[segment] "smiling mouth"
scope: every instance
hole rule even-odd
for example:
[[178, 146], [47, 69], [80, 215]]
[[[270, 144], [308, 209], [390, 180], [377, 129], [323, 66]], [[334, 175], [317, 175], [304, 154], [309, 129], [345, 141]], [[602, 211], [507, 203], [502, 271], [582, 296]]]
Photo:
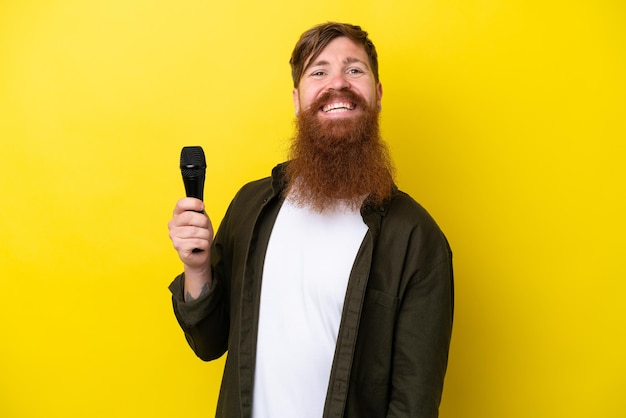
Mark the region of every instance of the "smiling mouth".
[[350, 111], [354, 109], [355, 108], [355, 104], [350, 102], [336, 102], [338, 103], [333, 103], [323, 106], [321, 110], [325, 113], [337, 113]]

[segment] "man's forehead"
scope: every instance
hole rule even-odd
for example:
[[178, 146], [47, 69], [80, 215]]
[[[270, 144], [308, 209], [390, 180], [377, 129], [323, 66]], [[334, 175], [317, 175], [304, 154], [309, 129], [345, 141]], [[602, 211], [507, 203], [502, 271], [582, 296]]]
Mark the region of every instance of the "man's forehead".
[[313, 56], [313, 54], [307, 58], [304, 68], [305, 69], [315, 66], [329, 65], [330, 63], [324, 56], [331, 46], [332, 43], [338, 40], [343, 40], [348, 41], [349, 46], [342, 47], [342, 50], [346, 50], [348, 55], [341, 60], [343, 64], [361, 63], [369, 67], [369, 58], [363, 45], [358, 44], [348, 37], [343, 36], [334, 39], [330, 42]]

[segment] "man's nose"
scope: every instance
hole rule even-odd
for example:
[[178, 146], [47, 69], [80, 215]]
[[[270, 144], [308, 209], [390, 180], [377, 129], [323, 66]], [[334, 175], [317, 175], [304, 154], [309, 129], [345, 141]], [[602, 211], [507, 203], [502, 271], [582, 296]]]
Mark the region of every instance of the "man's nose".
[[334, 74], [329, 81], [328, 88], [328, 89], [337, 90], [347, 89], [351, 86], [346, 76], [347, 75], [342, 72], [341, 72]]

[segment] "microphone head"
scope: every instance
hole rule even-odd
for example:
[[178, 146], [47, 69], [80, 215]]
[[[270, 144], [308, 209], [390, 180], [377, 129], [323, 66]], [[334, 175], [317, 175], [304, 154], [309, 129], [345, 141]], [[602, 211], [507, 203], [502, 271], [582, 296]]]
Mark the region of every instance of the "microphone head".
[[206, 161], [203, 149], [199, 146], [188, 146], [182, 148], [180, 158], [180, 167], [183, 177], [196, 177], [202, 174], [206, 169]]
[[187, 196], [188, 197], [194, 197], [201, 200], [203, 199], [203, 195], [206, 167], [206, 163], [204, 151], [201, 146], [182, 147], [180, 161], [180, 168]]

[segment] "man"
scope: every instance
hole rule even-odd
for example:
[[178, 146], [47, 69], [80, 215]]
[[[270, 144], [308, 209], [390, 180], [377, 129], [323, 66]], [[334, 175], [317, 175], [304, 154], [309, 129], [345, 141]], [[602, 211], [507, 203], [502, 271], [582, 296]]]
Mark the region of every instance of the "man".
[[170, 285], [175, 314], [193, 351], [204, 360], [212, 360], [228, 352], [217, 409], [218, 417], [290, 418], [325, 417], [437, 417], [447, 363], [453, 316], [452, 255], [445, 238], [429, 214], [410, 197], [395, 187], [387, 149], [380, 138], [378, 122], [382, 94], [376, 49], [360, 26], [328, 22], [306, 31], [296, 45], [290, 61], [294, 83], [293, 97], [298, 124], [289, 162], [275, 167], [271, 177], [247, 184], [236, 194], [215, 236], [202, 202], [191, 198], [180, 199], [169, 224], [170, 237], [184, 265], [184, 272]]

